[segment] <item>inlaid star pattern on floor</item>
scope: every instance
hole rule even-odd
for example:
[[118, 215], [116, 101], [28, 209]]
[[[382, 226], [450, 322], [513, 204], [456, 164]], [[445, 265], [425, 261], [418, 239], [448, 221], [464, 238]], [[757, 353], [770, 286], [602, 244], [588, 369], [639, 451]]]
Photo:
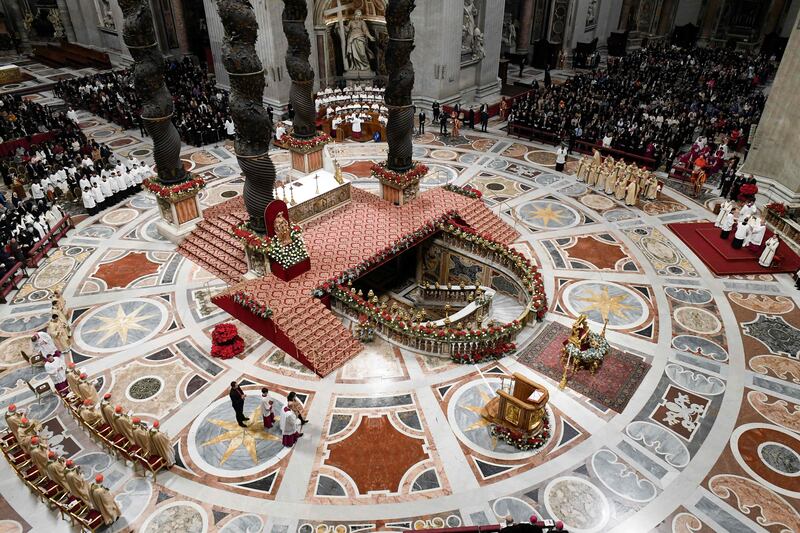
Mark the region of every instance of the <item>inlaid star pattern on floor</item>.
[[633, 311], [638, 307], [625, 302], [631, 298], [626, 294], [622, 294], [611, 296], [608, 287], [604, 286], [598, 291], [591, 289], [587, 289], [589, 296], [578, 296], [574, 300], [582, 302], [586, 304], [583, 308], [585, 312], [597, 311], [604, 320], [608, 320], [611, 317], [616, 317], [625, 318], [627, 314], [626, 311]]
[[95, 318], [103, 324], [93, 329], [89, 329], [85, 331], [86, 334], [95, 333], [103, 334], [97, 341], [99, 345], [104, 345], [107, 340], [118, 334], [122, 344], [127, 344], [129, 331], [148, 331], [141, 323], [157, 316], [154, 314], [141, 314], [145, 307], [144, 303], [130, 313], [126, 313], [121, 306], [116, 306], [116, 315], [112, 317], [98, 316]]
[[[277, 436], [264, 431], [260, 405], [250, 416], [250, 420], [246, 423], [246, 427], [242, 427], [234, 420], [209, 419], [208, 422], [225, 430], [226, 432], [203, 443], [202, 446], [208, 446], [228, 441], [228, 447], [222, 456], [220, 466], [224, 465], [233, 453], [241, 447], [245, 447], [254, 465], [259, 463], [256, 445], [258, 440], [280, 441]], [[279, 421], [280, 416], [276, 415], [276, 425]]]

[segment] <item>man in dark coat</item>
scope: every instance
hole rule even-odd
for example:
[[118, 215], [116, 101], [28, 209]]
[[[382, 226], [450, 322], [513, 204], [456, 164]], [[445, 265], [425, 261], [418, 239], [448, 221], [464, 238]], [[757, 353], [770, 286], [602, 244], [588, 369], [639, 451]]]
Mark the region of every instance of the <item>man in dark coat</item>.
[[241, 427], [248, 427], [244, 422], [249, 420], [249, 418], [245, 416], [243, 411], [244, 407], [245, 394], [240, 386], [234, 381], [232, 381], [230, 387], [229, 396], [231, 400], [233, 409], [234, 409], [237, 423]]

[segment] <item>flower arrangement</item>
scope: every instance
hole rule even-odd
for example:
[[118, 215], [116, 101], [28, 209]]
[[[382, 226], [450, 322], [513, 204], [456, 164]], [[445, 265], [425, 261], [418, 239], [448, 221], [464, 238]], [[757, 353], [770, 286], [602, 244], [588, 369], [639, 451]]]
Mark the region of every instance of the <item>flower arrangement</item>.
[[589, 341], [591, 347], [586, 350], [580, 350], [580, 347], [574, 345], [569, 343], [565, 343], [565, 349], [567, 354], [572, 360], [576, 360], [585, 363], [601, 362], [610, 349], [608, 341], [600, 334], [593, 332], [589, 332]]
[[252, 249], [259, 250], [265, 253], [269, 244], [269, 242], [267, 238], [252, 231], [247, 227], [246, 223], [242, 223], [234, 228], [233, 231], [234, 236], [242, 242], [244, 246]]
[[739, 199], [742, 200], [752, 199], [758, 192], [758, 188], [757, 184], [753, 183], [746, 183], [741, 186], [739, 193]]
[[371, 175], [381, 181], [381, 183], [403, 188], [418, 184], [421, 178], [425, 176], [429, 170], [427, 166], [420, 163], [416, 163], [408, 170], [404, 172], [398, 172], [388, 169], [385, 162], [375, 164], [371, 166]]
[[294, 265], [301, 262], [309, 257], [302, 236], [302, 229], [297, 225], [292, 225], [290, 233], [291, 239], [291, 243], [286, 245], [282, 245], [277, 237], [269, 238], [255, 233], [248, 228], [244, 222], [233, 229], [234, 236], [240, 240], [245, 247], [258, 251], [267, 255], [269, 259], [279, 264], [284, 268], [289, 268]]
[[245, 308], [253, 314], [261, 318], [268, 318], [272, 316], [272, 310], [268, 307], [245, 295], [240, 292], [233, 295], [233, 301], [241, 306]]
[[447, 184], [442, 187], [446, 190], [474, 199], [478, 199], [482, 198], [482, 193], [478, 190], [470, 186], [459, 186], [451, 184]]
[[267, 243], [266, 252], [271, 261], [276, 262], [284, 268], [288, 268], [305, 260], [309, 257], [302, 235], [302, 229], [297, 225], [292, 225], [290, 233], [291, 239], [290, 243], [285, 245], [281, 244], [277, 236], [275, 236]]
[[507, 343], [500, 343], [494, 346], [485, 348], [469, 353], [463, 353], [451, 354], [451, 360], [456, 363], [463, 364], [474, 364], [497, 360], [512, 352], [516, 349], [516, 344], [512, 342]]
[[476, 341], [491, 345], [487, 351], [486, 356], [501, 356], [501, 348], [505, 354], [517, 347], [512, 343], [496, 344], [504, 339], [503, 338], [515, 333], [522, 329], [522, 324], [517, 320], [498, 326], [490, 326], [477, 329], [461, 329], [450, 327], [440, 327], [426, 323], [417, 323], [401, 319], [376, 305], [376, 304], [357, 294], [354, 288], [339, 284], [332, 287], [328, 290], [332, 296], [352, 309], [360, 315], [364, 315], [376, 323], [382, 324], [386, 328], [417, 338], [447, 342], [469, 342]]
[[244, 341], [238, 334], [238, 330], [234, 324], [227, 323], [217, 324], [212, 332], [212, 345], [211, 356], [222, 359], [229, 359], [241, 354], [244, 350]]
[[525, 451], [538, 450], [544, 446], [549, 441], [551, 436], [550, 429], [550, 422], [549, 418], [546, 414], [542, 421], [543, 427], [540, 433], [536, 436], [526, 436], [520, 432], [516, 432], [502, 426], [494, 425], [490, 426], [490, 434], [494, 437], [520, 450]]
[[787, 208], [785, 204], [778, 202], [772, 202], [766, 206], [767, 209], [774, 212], [777, 216], [784, 217], [787, 212]]
[[155, 177], [150, 177], [143, 180], [142, 184], [144, 188], [156, 195], [159, 198], [176, 202], [195, 194], [207, 185], [202, 177], [193, 177], [189, 180], [175, 185], [164, 185]]
[[310, 152], [331, 142], [332, 138], [326, 133], [318, 131], [314, 137], [307, 139], [296, 138], [290, 134], [287, 134], [282, 137], [280, 142], [287, 147], [302, 152]]

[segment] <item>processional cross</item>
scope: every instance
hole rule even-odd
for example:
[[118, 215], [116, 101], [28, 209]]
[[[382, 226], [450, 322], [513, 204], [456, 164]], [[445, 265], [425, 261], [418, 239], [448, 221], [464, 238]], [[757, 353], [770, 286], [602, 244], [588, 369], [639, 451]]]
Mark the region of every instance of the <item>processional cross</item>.
[[344, 25], [345, 20], [344, 13], [352, 8], [352, 4], [342, 5], [341, 4], [340, 0], [335, 0], [336, 6], [328, 9], [323, 12], [326, 17], [329, 16], [335, 15], [340, 37], [342, 56], [344, 68], [345, 71], [349, 70], [349, 65], [347, 59], [347, 53], [346, 49], [347, 45], [346, 36]]

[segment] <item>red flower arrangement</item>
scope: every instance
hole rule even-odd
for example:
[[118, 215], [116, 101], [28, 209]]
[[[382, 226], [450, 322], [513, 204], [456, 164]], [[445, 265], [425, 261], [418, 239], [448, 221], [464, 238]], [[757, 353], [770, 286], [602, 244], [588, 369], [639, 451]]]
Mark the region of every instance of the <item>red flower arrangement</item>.
[[753, 183], [746, 183], [741, 186], [739, 195], [739, 199], [742, 200], [752, 199], [758, 192], [758, 188], [757, 184]]
[[324, 146], [332, 141], [332, 139], [328, 134], [318, 131], [316, 136], [309, 139], [300, 139], [288, 134], [283, 136], [280, 141], [285, 146], [301, 151], [313, 151], [313, 149]]
[[234, 324], [227, 323], [217, 324], [212, 332], [212, 345], [211, 356], [222, 359], [229, 359], [241, 354], [244, 350], [244, 341], [238, 334], [238, 330]]
[[385, 162], [382, 162], [371, 166], [371, 175], [379, 180], [383, 183], [403, 188], [417, 184], [421, 178], [425, 176], [429, 170], [426, 165], [419, 163], [415, 163], [409, 171], [402, 172], [398, 172], [388, 169]]
[[549, 417], [545, 415], [542, 421], [544, 427], [538, 435], [528, 437], [520, 432], [516, 432], [502, 426], [494, 425], [490, 426], [490, 434], [494, 437], [499, 439], [516, 448], [524, 451], [537, 450], [543, 447], [551, 438]]
[[153, 193], [160, 198], [175, 201], [188, 197], [202, 189], [206, 185], [205, 180], [201, 177], [194, 177], [187, 181], [174, 185], [163, 185], [154, 177], [144, 179], [142, 185], [149, 191]]
[[782, 203], [776, 202], [772, 202], [766, 206], [768, 210], [772, 211], [779, 216], [782, 217], [786, 216], [787, 209], [786, 205]]

